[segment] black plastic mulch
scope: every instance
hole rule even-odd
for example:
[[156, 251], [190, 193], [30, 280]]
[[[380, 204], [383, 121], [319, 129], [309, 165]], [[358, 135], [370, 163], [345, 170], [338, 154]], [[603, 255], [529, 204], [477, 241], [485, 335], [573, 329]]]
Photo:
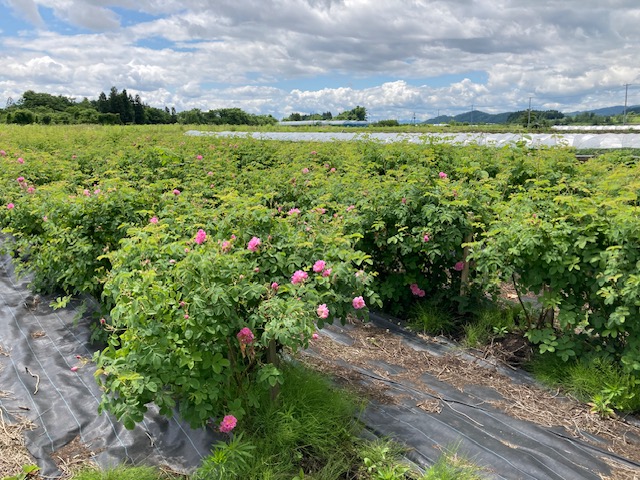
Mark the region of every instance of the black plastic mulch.
[[[513, 417], [490, 402], [505, 400], [498, 391], [485, 385], [466, 385], [463, 389], [438, 379], [435, 375], [424, 373], [414, 381], [407, 381], [407, 367], [373, 358], [355, 361], [340, 357], [329, 361], [344, 369], [356, 373], [357, 383], [379, 390], [383, 386], [384, 395], [393, 401], [373, 400], [365, 410], [362, 422], [377, 435], [393, 438], [407, 445], [410, 449], [407, 458], [424, 467], [431, 465], [445, 452], [453, 450], [475, 464], [485, 468], [483, 473], [487, 478], [502, 479], [598, 480], [602, 478], [616, 478], [609, 464], [617, 465], [626, 471], [635, 471], [640, 476], [640, 464], [617, 455], [608, 450], [609, 443], [603, 438], [584, 432], [577, 436], [561, 427], [547, 427]], [[371, 314], [372, 324], [401, 342], [407, 348], [437, 357], [453, 353], [476, 363], [483, 360], [464, 354], [452, 345], [425, 341], [399, 327], [390, 317]], [[320, 342], [329, 340], [348, 347], [354, 343], [353, 329], [363, 327], [348, 324], [329, 326], [322, 330]], [[486, 367], [510, 378], [514, 387], [536, 383], [524, 372], [502, 367], [487, 362]], [[314, 358], [322, 350], [317, 343], [305, 352]], [[640, 445], [640, 438], [631, 435], [627, 440]], [[327, 355], [323, 355], [323, 363], [327, 363]], [[431, 404], [434, 408], [424, 408]]]

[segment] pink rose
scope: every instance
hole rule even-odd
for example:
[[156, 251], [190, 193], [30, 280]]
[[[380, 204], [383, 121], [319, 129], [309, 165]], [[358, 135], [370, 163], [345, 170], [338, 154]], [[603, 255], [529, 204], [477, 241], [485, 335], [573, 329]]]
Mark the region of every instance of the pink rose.
[[21, 164], [24, 164], [24, 159], [20, 157], [20, 158], [17, 159], [17, 162]]
[[271, 285], [271, 288], [275, 291], [277, 291], [279, 288], [279, 284], [277, 282], [273, 282]]
[[430, 238], [426, 233], [423, 237], [423, 241], [426, 242], [427, 242], [431, 239]]
[[295, 285], [301, 283], [308, 278], [308, 274], [301, 270], [295, 271], [291, 278], [291, 283]]
[[175, 196], [179, 196], [181, 193], [181, 191], [177, 189], [175, 189], [174, 188], [173, 193]]
[[261, 239], [257, 237], [254, 236], [248, 243], [247, 245], [247, 249], [253, 252], [255, 252], [260, 244], [261, 244]]
[[358, 296], [353, 299], [352, 304], [355, 310], [356, 309], [361, 309], [365, 307], [366, 305], [364, 300], [362, 296]]
[[149, 222], [153, 224], [157, 224], [159, 220], [158, 219], [156, 216], [154, 216], [149, 219]]
[[456, 271], [461, 271], [463, 270], [465, 266], [465, 262], [461, 261], [460, 261], [456, 263], [453, 268]]
[[15, 208], [15, 205], [13, 203], [9, 203], [6, 205], [7, 209], [11, 210]]
[[317, 307], [317, 314], [319, 318], [326, 319], [329, 315], [329, 310], [326, 304], [322, 304]]
[[439, 176], [441, 179], [445, 179], [449, 176], [447, 174], [443, 172], [439, 172]]
[[232, 431], [236, 426], [237, 422], [237, 419], [232, 415], [226, 415], [221, 422], [219, 427], [219, 431], [223, 433], [228, 433]]
[[319, 260], [315, 262], [312, 268], [314, 272], [319, 273], [323, 271], [326, 265], [325, 261], [321, 260]]
[[238, 332], [237, 337], [240, 343], [247, 345], [251, 344], [254, 340], [254, 338], [255, 338], [253, 333], [248, 327], [244, 327]]
[[331, 275], [332, 269], [330, 268], [323, 270], [322, 275], [324, 277], [329, 277]]
[[203, 229], [199, 229], [197, 233], [195, 238], [195, 242], [198, 244], [201, 244], [205, 242], [207, 237], [206, 233]]

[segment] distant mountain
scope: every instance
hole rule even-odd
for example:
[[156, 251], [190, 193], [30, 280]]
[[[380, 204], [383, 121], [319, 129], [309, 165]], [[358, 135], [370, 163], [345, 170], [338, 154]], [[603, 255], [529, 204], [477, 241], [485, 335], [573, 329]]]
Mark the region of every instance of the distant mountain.
[[513, 112], [505, 112], [496, 114], [492, 114], [477, 110], [466, 112], [453, 116], [442, 115], [425, 121], [422, 123], [429, 124], [449, 123], [453, 121], [460, 123], [465, 123], [474, 124], [478, 123], [499, 124], [506, 123], [507, 119]]
[[[619, 106], [614, 106], [584, 111], [578, 111], [564, 114], [568, 116], [573, 116], [582, 113], [593, 113], [597, 115], [606, 116], [611, 116], [620, 115], [624, 113], [624, 105], [617, 105]], [[636, 112], [640, 111], [640, 105], [633, 106], [627, 106], [627, 112], [633, 111]]]
[[[428, 124], [444, 124], [452, 122], [475, 124], [476, 123], [501, 124], [506, 123], [509, 116], [518, 112], [506, 112], [495, 114], [491, 114], [477, 110], [470, 112], [465, 112], [454, 116], [442, 115], [426, 120], [421, 123]], [[619, 105], [585, 111], [568, 112], [563, 115], [568, 116], [574, 116], [583, 113], [593, 113], [600, 116], [612, 116], [624, 114], [624, 106]], [[640, 114], [640, 105], [627, 106], [627, 113], [635, 112]]]

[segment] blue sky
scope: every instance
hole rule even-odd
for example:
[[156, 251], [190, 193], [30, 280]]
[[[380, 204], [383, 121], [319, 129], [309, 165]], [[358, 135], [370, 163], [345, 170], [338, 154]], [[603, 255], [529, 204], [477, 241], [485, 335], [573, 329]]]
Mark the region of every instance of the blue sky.
[[33, 0], [0, 0], [0, 105], [30, 89], [79, 99], [95, 97], [113, 86], [141, 96], [149, 105], [179, 109], [239, 107], [249, 112], [283, 117], [292, 113], [339, 112], [362, 104], [373, 118], [424, 119], [440, 114], [457, 114], [474, 108], [492, 113], [526, 109], [531, 96], [532, 108], [570, 111], [624, 104], [625, 84], [630, 84], [628, 104], [640, 105], [640, 64], [637, 60], [640, 43], [640, 3], [636, 0], [535, 0]]

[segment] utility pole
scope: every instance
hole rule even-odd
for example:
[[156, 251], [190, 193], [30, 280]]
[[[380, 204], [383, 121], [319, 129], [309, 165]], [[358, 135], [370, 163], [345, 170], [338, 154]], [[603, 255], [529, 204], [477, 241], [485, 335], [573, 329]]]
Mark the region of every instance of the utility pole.
[[530, 127], [531, 115], [531, 96], [529, 96], [528, 116], [527, 129], [531, 128]]
[[627, 106], [628, 90], [628, 86], [631, 85], [627, 83], [627, 84], [623, 85], [625, 86], [625, 99], [624, 103], [623, 120], [623, 125], [626, 125], [627, 113]]

